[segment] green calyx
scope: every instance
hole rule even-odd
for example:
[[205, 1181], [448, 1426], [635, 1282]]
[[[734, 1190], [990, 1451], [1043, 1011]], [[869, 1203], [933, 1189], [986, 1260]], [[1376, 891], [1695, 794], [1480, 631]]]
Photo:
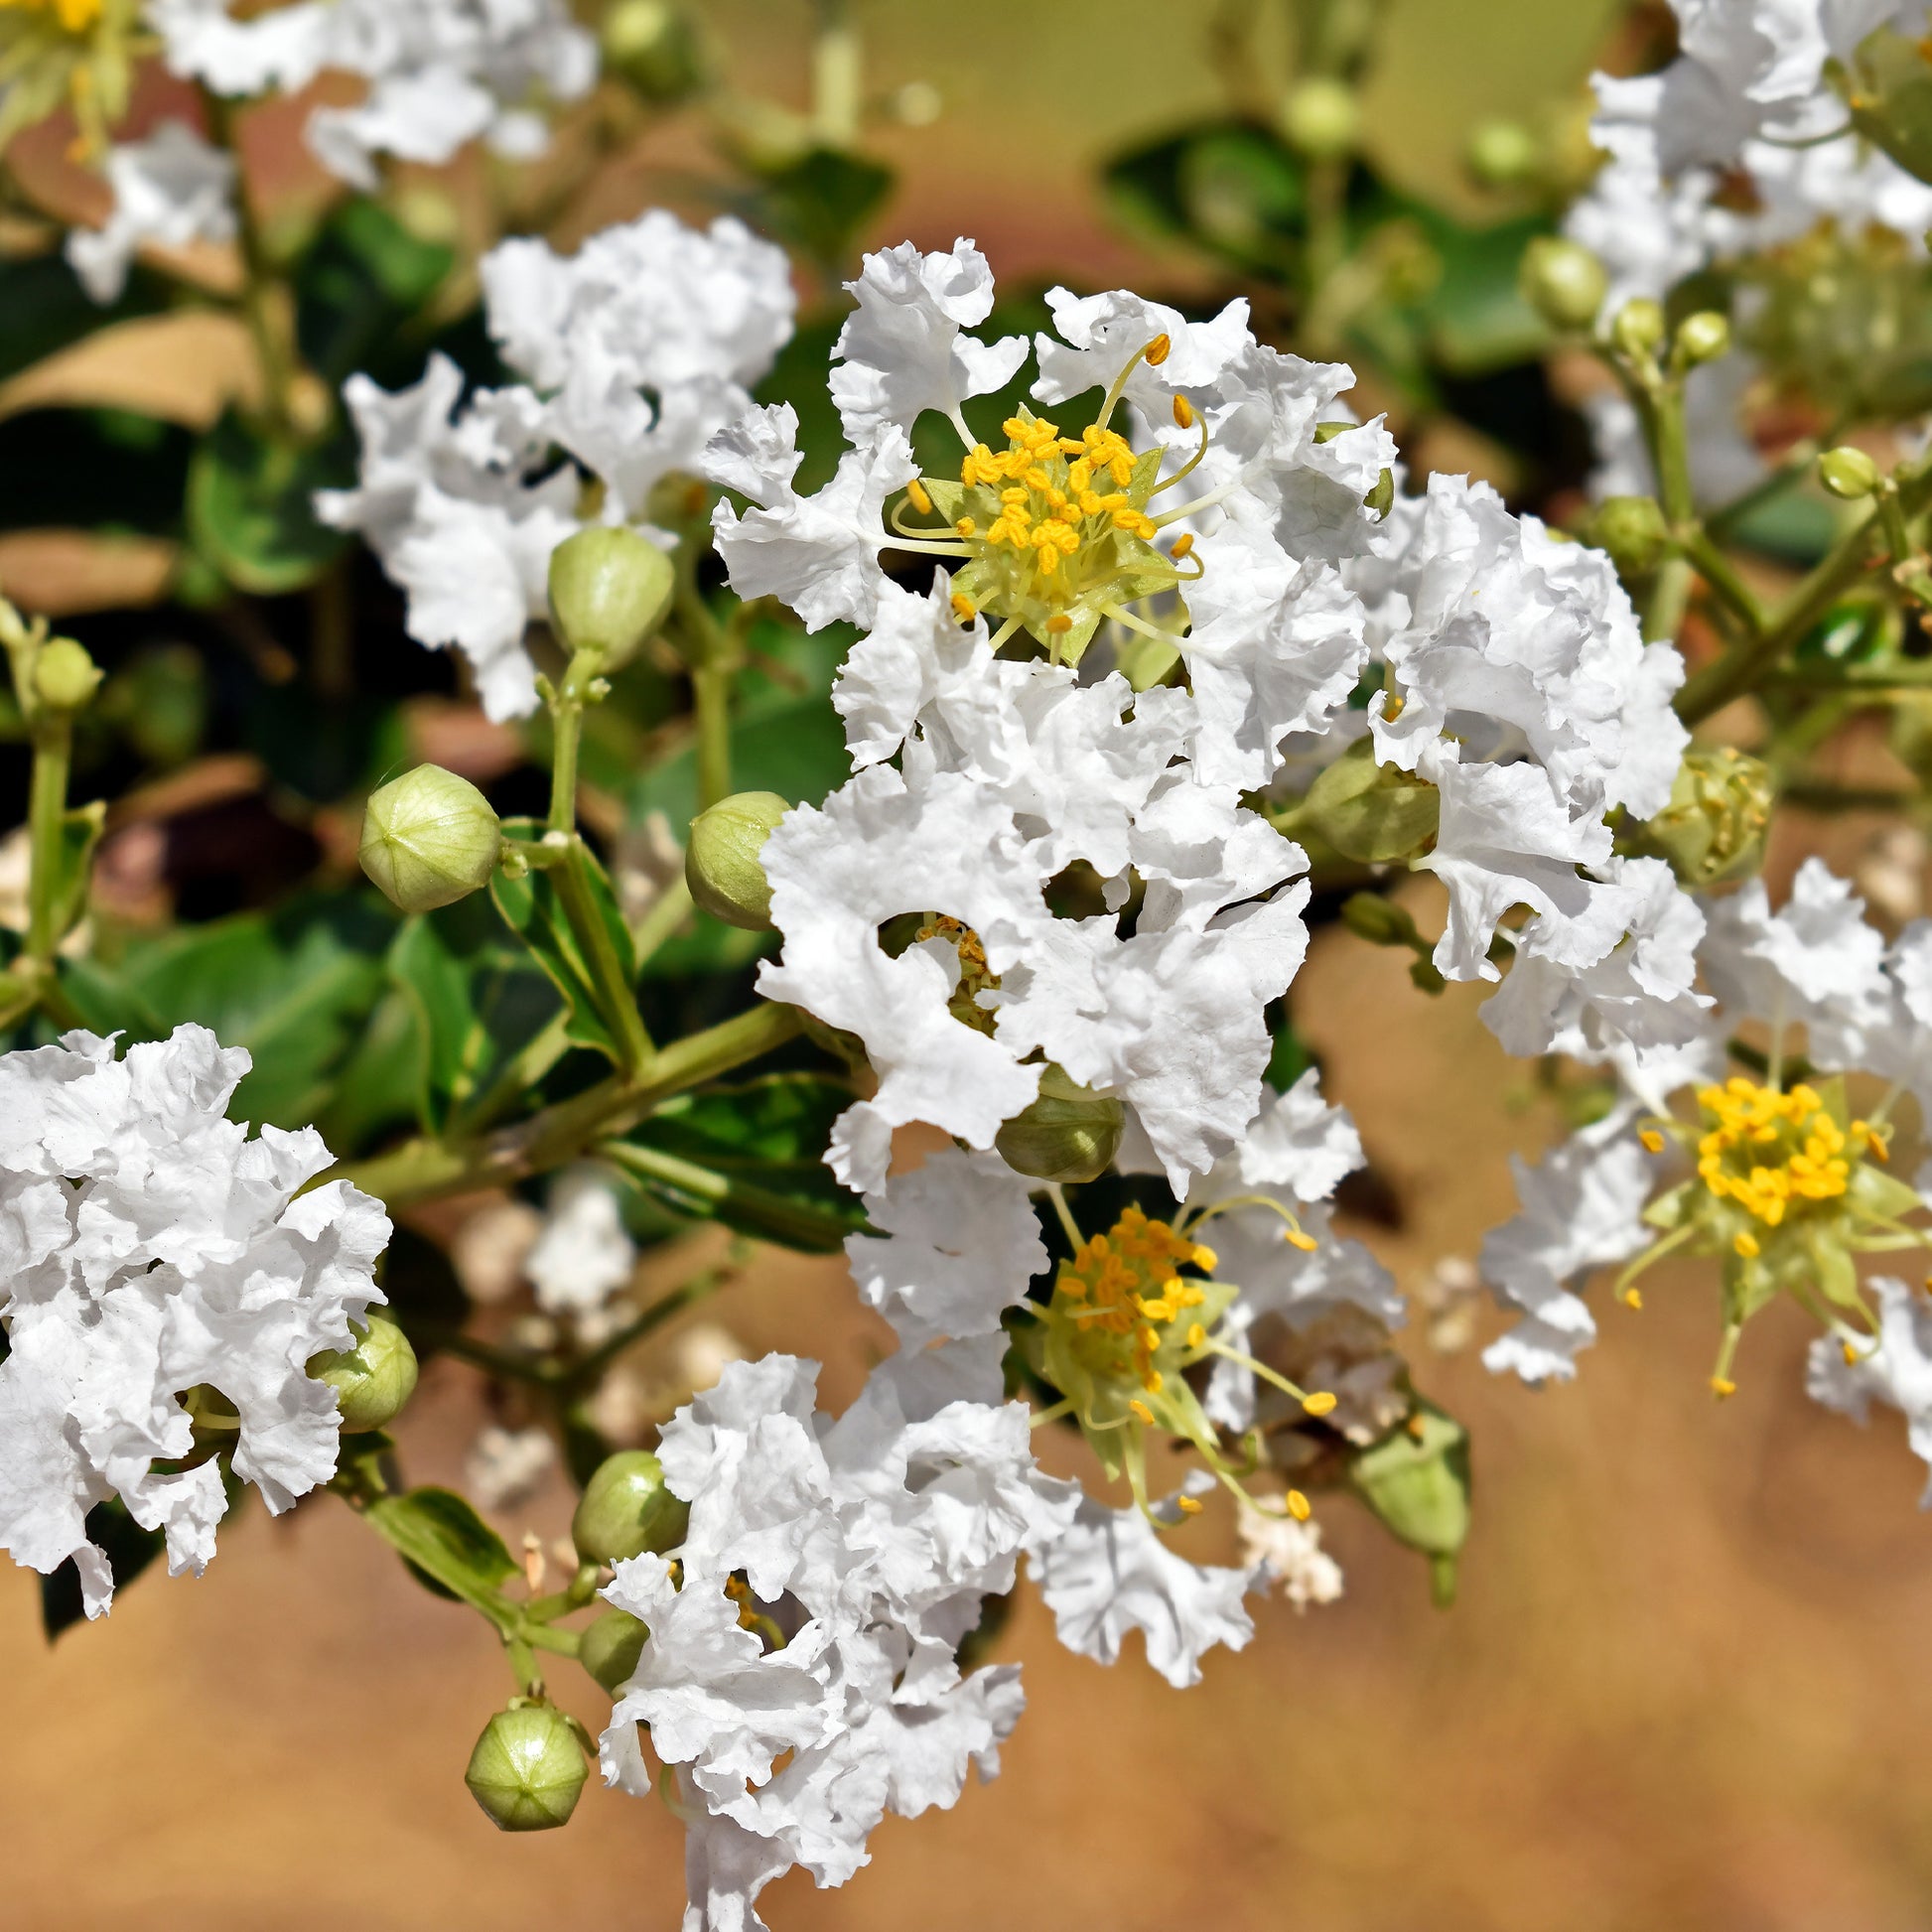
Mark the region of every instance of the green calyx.
[[364, 872], [392, 902], [408, 913], [424, 912], [458, 900], [487, 884], [498, 863], [502, 842], [498, 817], [477, 786], [438, 765], [421, 765], [378, 789], [368, 800], [358, 856]]
[[748, 930], [770, 930], [770, 888], [760, 863], [762, 849], [771, 832], [791, 808], [787, 800], [771, 791], [751, 791], [732, 794], [700, 813], [691, 823], [685, 858], [686, 881], [697, 905], [727, 923]]
[[335, 1389], [343, 1432], [355, 1433], [384, 1428], [406, 1405], [418, 1382], [418, 1359], [405, 1333], [385, 1312], [371, 1309], [363, 1333], [347, 1349], [317, 1354], [308, 1364], [309, 1375]]
[[513, 1832], [554, 1829], [567, 1823], [575, 1808], [589, 1771], [585, 1755], [571, 1725], [562, 1713], [547, 1705], [519, 1701], [490, 1719], [472, 1752], [464, 1780], [483, 1811], [500, 1830]]
[[595, 655], [602, 670], [614, 670], [630, 661], [663, 620], [675, 593], [676, 573], [670, 557], [636, 532], [624, 527], [594, 526], [580, 531], [557, 546], [549, 562], [548, 593], [552, 623], [560, 639], [571, 652]]
[[1440, 820], [1440, 795], [1437, 788], [1415, 774], [1376, 761], [1372, 740], [1364, 738], [1317, 776], [1302, 803], [1276, 822], [1290, 836], [1308, 833], [1344, 857], [1362, 864], [1410, 863], [1424, 855], [1436, 837]]
[[1681, 884], [1695, 890], [1753, 868], [1761, 853], [1775, 791], [1769, 767], [1760, 759], [1731, 748], [1694, 746], [1686, 755], [1673, 781], [1671, 796], [1665, 809], [1624, 836], [1619, 845], [1631, 855], [1664, 858]]
[[1394, 1537], [1431, 1559], [1433, 1594], [1439, 1606], [1447, 1607], [1454, 1598], [1457, 1559], [1470, 1525], [1470, 1477], [1467, 1430], [1435, 1406], [1423, 1402], [1397, 1430], [1350, 1457], [1347, 1475], [1351, 1488]]
[[1006, 1164], [1020, 1173], [1050, 1182], [1069, 1183], [1090, 1181], [1106, 1171], [1117, 1152], [1126, 1120], [1121, 1101], [1076, 1082], [1057, 1063], [1049, 1062], [1042, 1067], [1037, 1097], [1000, 1129], [994, 1145]]
[[666, 1553], [682, 1543], [689, 1521], [688, 1505], [669, 1491], [659, 1458], [645, 1449], [628, 1449], [612, 1454], [594, 1472], [581, 1497], [572, 1522], [572, 1541], [585, 1561], [612, 1564], [648, 1552]]

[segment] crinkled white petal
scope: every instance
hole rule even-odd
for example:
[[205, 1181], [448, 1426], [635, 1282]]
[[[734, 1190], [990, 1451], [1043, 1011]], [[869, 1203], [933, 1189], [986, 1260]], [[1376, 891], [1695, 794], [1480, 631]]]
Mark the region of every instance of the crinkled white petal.
[[148, 242], [177, 249], [199, 239], [226, 241], [235, 234], [234, 189], [237, 169], [233, 156], [212, 147], [181, 121], [169, 119], [141, 142], [115, 145], [108, 153], [104, 170], [114, 199], [107, 220], [100, 229], [70, 228], [64, 252], [92, 300], [105, 305], [119, 298], [136, 252]]
[[[1932, 1465], [1932, 1299], [1896, 1278], [1879, 1277], [1865, 1284], [1878, 1303], [1879, 1330], [1875, 1344], [1867, 1345], [1855, 1361], [1848, 1361], [1839, 1338], [1822, 1335], [1810, 1345], [1807, 1367], [1807, 1390], [1813, 1399], [1864, 1425], [1873, 1399], [1897, 1410], [1905, 1416], [1911, 1449]], [[1928, 1482], [1920, 1507], [1932, 1507], [1932, 1479]]]

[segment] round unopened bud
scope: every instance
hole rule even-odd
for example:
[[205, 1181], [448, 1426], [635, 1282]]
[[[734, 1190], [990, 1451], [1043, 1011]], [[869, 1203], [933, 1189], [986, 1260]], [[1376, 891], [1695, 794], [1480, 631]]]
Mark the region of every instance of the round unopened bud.
[[1819, 459], [1820, 479], [1827, 490], [1836, 496], [1849, 500], [1862, 499], [1874, 493], [1879, 486], [1881, 479], [1877, 465], [1865, 452], [1854, 446], [1842, 445], [1825, 452]]
[[525, 1705], [500, 1711], [486, 1725], [472, 1753], [464, 1780], [483, 1811], [500, 1830], [516, 1832], [557, 1828], [569, 1821], [588, 1775], [583, 1750], [563, 1714], [547, 1706]]
[[658, 105], [673, 104], [698, 90], [705, 78], [701, 45], [693, 24], [683, 9], [660, 0], [619, 0], [603, 14], [601, 40], [606, 66], [644, 98]]
[[1676, 355], [1688, 367], [1718, 359], [1727, 352], [1730, 345], [1730, 326], [1726, 317], [1718, 311], [1699, 311], [1686, 318], [1678, 328], [1675, 341]]
[[1669, 536], [1660, 505], [1650, 496], [1620, 495], [1605, 498], [1597, 507], [1590, 520], [1588, 534], [1592, 542], [1608, 554], [1624, 577], [1643, 577], [1658, 567]]
[[688, 1505], [668, 1490], [658, 1456], [642, 1449], [618, 1451], [599, 1465], [587, 1484], [572, 1521], [572, 1541], [581, 1559], [613, 1564], [651, 1551], [661, 1553], [674, 1549], [684, 1540], [689, 1517]]
[[1289, 144], [1303, 154], [1316, 158], [1334, 158], [1351, 152], [1358, 143], [1362, 119], [1359, 97], [1346, 82], [1332, 77], [1310, 77], [1292, 86], [1282, 102], [1279, 117], [1280, 131]]
[[430, 764], [418, 766], [374, 792], [367, 803], [358, 857], [364, 872], [390, 900], [406, 912], [424, 912], [459, 899], [486, 885], [496, 865], [501, 845], [499, 820], [481, 791], [467, 780], [439, 766]]
[[1664, 339], [1666, 321], [1662, 306], [1651, 298], [1639, 297], [1626, 302], [1618, 312], [1611, 326], [1611, 337], [1615, 347], [1627, 356], [1641, 359], [1653, 354]]
[[1529, 181], [1536, 175], [1541, 152], [1535, 135], [1519, 122], [1492, 118], [1479, 124], [1469, 137], [1466, 153], [1468, 169], [1478, 183], [1491, 188], [1511, 187]]
[[310, 1360], [307, 1373], [336, 1390], [342, 1430], [346, 1434], [384, 1428], [405, 1406], [418, 1382], [418, 1363], [412, 1345], [399, 1325], [380, 1310], [370, 1310], [365, 1330], [348, 1349], [323, 1352]]
[[661, 621], [675, 592], [675, 568], [667, 555], [632, 529], [593, 525], [564, 540], [551, 555], [548, 577], [548, 598], [553, 626], [568, 650], [597, 653], [606, 669], [615, 669], [629, 661]]
[[1524, 299], [1555, 328], [1567, 331], [1586, 330], [1593, 324], [1608, 290], [1607, 272], [1597, 256], [1578, 242], [1557, 236], [1539, 236], [1527, 246], [1522, 260], [1519, 283]]
[[775, 792], [748, 791], [730, 795], [698, 815], [691, 823], [685, 863], [686, 881], [697, 905], [727, 923], [750, 930], [770, 929], [770, 889], [759, 859], [768, 836], [791, 806]]
[[56, 637], [44, 644], [34, 658], [33, 672], [35, 688], [40, 700], [54, 710], [71, 712], [80, 710], [90, 701], [103, 676], [84, 647], [72, 638]]
[[627, 1612], [613, 1608], [597, 1618], [582, 1631], [578, 1658], [583, 1667], [608, 1694], [617, 1698], [634, 1671], [649, 1633], [646, 1623]]
[[1048, 1181], [1065, 1183], [1090, 1181], [1106, 1171], [1119, 1147], [1126, 1119], [1121, 1101], [1076, 1082], [1056, 1063], [1048, 1062], [1042, 1069], [1036, 1098], [1000, 1128], [994, 1145], [1009, 1167], [1021, 1173]]

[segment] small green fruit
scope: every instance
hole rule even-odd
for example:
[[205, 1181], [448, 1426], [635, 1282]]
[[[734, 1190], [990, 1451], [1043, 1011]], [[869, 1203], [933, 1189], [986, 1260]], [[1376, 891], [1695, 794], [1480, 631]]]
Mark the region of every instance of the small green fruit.
[[770, 929], [770, 888], [759, 859], [766, 840], [790, 807], [786, 800], [772, 792], [749, 791], [731, 795], [701, 813], [691, 824], [685, 864], [687, 884], [698, 906], [731, 925], [751, 930]]
[[1586, 330], [1593, 324], [1608, 290], [1608, 276], [1601, 262], [1590, 250], [1574, 241], [1555, 236], [1539, 236], [1524, 251], [1519, 280], [1524, 298], [1555, 328], [1566, 331]]
[[1626, 302], [1618, 312], [1611, 326], [1611, 335], [1614, 345], [1627, 356], [1637, 359], [1651, 357], [1664, 339], [1666, 321], [1662, 306], [1652, 299], [1640, 297]]
[[1819, 458], [1820, 479], [1829, 493], [1847, 500], [1860, 500], [1877, 491], [1881, 479], [1877, 465], [1865, 452], [1854, 446], [1842, 445], [1826, 452]]
[[1313, 77], [1300, 81], [1289, 90], [1280, 108], [1279, 125], [1284, 139], [1300, 153], [1315, 158], [1332, 159], [1352, 152], [1359, 142], [1362, 119], [1359, 97], [1346, 82], [1330, 77]]
[[596, 652], [607, 671], [628, 662], [663, 620], [675, 590], [675, 569], [669, 557], [633, 529], [595, 525], [568, 538], [552, 553], [547, 580], [551, 620], [559, 637], [572, 652]]
[[1623, 577], [1646, 577], [1661, 561], [1669, 533], [1659, 504], [1649, 496], [1621, 495], [1604, 498], [1595, 511], [1587, 531], [1592, 542], [1607, 553]]
[[1716, 311], [1700, 311], [1686, 318], [1678, 328], [1675, 345], [1676, 355], [1687, 368], [1718, 359], [1727, 352], [1730, 345], [1730, 327], [1726, 317]]
[[658, 1457], [645, 1449], [621, 1450], [606, 1459], [590, 1477], [572, 1520], [572, 1541], [581, 1559], [614, 1564], [649, 1551], [661, 1553], [674, 1549], [684, 1540], [689, 1518], [689, 1506], [668, 1489]]
[[376, 791], [367, 803], [359, 855], [362, 869], [390, 900], [406, 912], [424, 912], [458, 900], [488, 883], [502, 847], [499, 820], [481, 791], [467, 780], [437, 765], [420, 765]]
[[649, 1631], [645, 1622], [621, 1609], [610, 1609], [587, 1626], [581, 1636], [579, 1661], [596, 1682], [614, 1698], [620, 1695], [635, 1669]]
[[472, 1753], [464, 1779], [483, 1810], [501, 1830], [514, 1832], [553, 1829], [569, 1822], [589, 1770], [581, 1746], [563, 1714], [547, 1706], [525, 1705], [500, 1711], [486, 1725]]
[[104, 676], [81, 644], [71, 638], [56, 637], [44, 644], [34, 658], [33, 677], [39, 699], [55, 711], [77, 712], [89, 702]]
[[1107, 1170], [1118, 1149], [1126, 1123], [1121, 1101], [1076, 1082], [1056, 1063], [1048, 1062], [1042, 1069], [1036, 1098], [1000, 1128], [995, 1145], [1004, 1162], [1018, 1173], [1054, 1183], [1090, 1182]]
[[1481, 122], [1471, 133], [1465, 153], [1469, 171], [1479, 184], [1492, 188], [1514, 187], [1534, 180], [1542, 156], [1536, 136], [1520, 122], [1494, 119]]
[[308, 1374], [336, 1390], [343, 1432], [355, 1433], [384, 1428], [405, 1406], [418, 1382], [418, 1361], [405, 1332], [383, 1311], [373, 1309], [368, 1311], [366, 1329], [349, 1349], [320, 1353], [308, 1363]]

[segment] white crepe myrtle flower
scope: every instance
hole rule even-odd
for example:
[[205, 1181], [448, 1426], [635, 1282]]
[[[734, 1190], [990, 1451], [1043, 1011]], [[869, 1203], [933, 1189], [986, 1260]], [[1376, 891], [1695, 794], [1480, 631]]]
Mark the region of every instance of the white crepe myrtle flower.
[[[1906, 1420], [1910, 1448], [1923, 1460], [1932, 1465], [1932, 1298], [1896, 1278], [1878, 1277], [1867, 1285], [1878, 1306], [1876, 1333], [1859, 1342], [1824, 1335], [1812, 1342], [1808, 1355], [1806, 1385], [1811, 1398], [1864, 1426], [1873, 1400], [1899, 1411]], [[1920, 1508], [1932, 1507], [1932, 1482], [1929, 1478]]]
[[[827, 486], [809, 497], [793, 488], [795, 420], [782, 406], [724, 432], [712, 446], [705, 474], [752, 500], [748, 511], [720, 503], [714, 521], [719, 548], [740, 594], [781, 598], [814, 629], [839, 620], [870, 629], [878, 621], [889, 552], [946, 559], [961, 620], [985, 614], [995, 651], [1024, 631], [1057, 663], [1078, 664], [1097, 635], [1148, 684], [1181, 657], [1196, 699], [1186, 750], [1209, 782], [1256, 786], [1274, 774], [1287, 734], [1321, 730], [1347, 699], [1366, 653], [1359, 603], [1340, 578], [1337, 561], [1372, 549], [1379, 527], [1363, 502], [1395, 456], [1381, 425], [1357, 426], [1339, 397], [1354, 383], [1351, 370], [1284, 355], [1253, 341], [1242, 301], [1203, 325], [1124, 291], [1085, 299], [1049, 292], [1058, 335], [1037, 337], [1034, 400], [1050, 407], [1105, 392], [1078, 434], [1026, 407], [1004, 420], [998, 449], [968, 422], [970, 399], [1015, 377], [1027, 353], [1018, 338], [987, 345], [962, 331], [991, 313], [993, 284], [980, 252], [964, 239], [949, 253], [921, 255], [908, 244], [867, 258], [831, 380], [851, 445]], [[907, 433], [927, 411], [946, 417], [964, 444], [957, 474], [918, 474]]]
[[670, 473], [690, 470], [719, 428], [752, 407], [748, 386], [762, 377], [791, 330], [793, 299], [784, 254], [727, 216], [698, 231], [659, 210], [594, 236], [572, 257], [559, 256], [539, 240], [511, 239], [483, 260], [486, 321], [508, 363], [526, 382], [464, 396], [460, 371], [438, 353], [419, 384], [388, 394], [358, 374], [344, 389], [362, 446], [357, 487], [318, 494], [318, 515], [336, 527], [360, 531], [408, 598], [406, 628], [426, 647], [457, 647], [469, 662], [486, 713], [496, 721], [527, 715], [537, 706], [534, 662], [523, 640], [529, 624], [545, 616], [548, 561], [557, 544], [583, 526], [592, 483], [601, 485], [603, 521], [641, 518], [650, 490]]
[[551, 1187], [544, 1224], [522, 1265], [540, 1308], [552, 1314], [592, 1315], [630, 1281], [637, 1259], [637, 1248], [623, 1226], [619, 1198], [609, 1179], [594, 1168], [567, 1172]]
[[230, 0], [148, 0], [147, 17], [161, 35], [169, 70], [228, 97], [248, 97], [273, 87], [296, 93], [328, 69], [355, 74], [367, 81], [367, 96], [355, 106], [314, 108], [307, 121], [308, 144], [331, 171], [364, 191], [378, 187], [377, 156], [439, 165], [480, 136], [513, 159], [542, 152], [547, 134], [531, 103], [575, 98], [588, 90], [596, 75], [596, 45], [558, 0], [416, 0], [400, 8], [372, 0], [310, 0], [237, 18]]
[[[923, 1119], [982, 1150], [1037, 1093], [1041, 1052], [1082, 1083], [1114, 1091], [1129, 1106], [1177, 1191], [1234, 1147], [1258, 1107], [1269, 1042], [1261, 1011], [1291, 980], [1305, 951], [1303, 855], [1222, 787], [1205, 785], [1173, 759], [1188, 735], [1188, 700], [1173, 690], [1135, 695], [1117, 674], [1082, 686], [1072, 668], [998, 659], [982, 619], [962, 632], [942, 575], [925, 601], [885, 584], [880, 626], [855, 651], [836, 697], [863, 758], [879, 759], [899, 745], [902, 769], [871, 761], [819, 808], [799, 807], [780, 824], [761, 852], [784, 951], [760, 970], [759, 989], [860, 1036], [880, 1080], [878, 1092], [840, 1118], [829, 1159], [847, 1184], [872, 1189], [884, 1176], [894, 1127]], [[1077, 859], [1108, 880], [1106, 910], [1082, 919], [1054, 917], [1044, 888]], [[1132, 933], [1120, 929], [1131, 868], [1145, 889]]]
[[227, 1501], [218, 1464], [197, 1442], [232, 1445], [231, 1467], [277, 1514], [336, 1472], [339, 1428], [335, 1392], [305, 1372], [313, 1355], [351, 1345], [351, 1329], [382, 1297], [371, 1276], [390, 1229], [380, 1205], [344, 1180], [297, 1194], [332, 1159], [315, 1130], [249, 1132], [223, 1115], [250, 1057], [198, 1026], [180, 1027], [168, 1041], [136, 1044], [117, 1060], [112, 1042], [75, 1031], [54, 1045], [0, 1056], [0, 1229], [9, 1355], [0, 1368], [0, 1547], [44, 1575], [72, 1560], [90, 1617], [108, 1608], [114, 1582], [106, 1554], [89, 1540], [83, 1520], [93, 1505], [117, 1495], [140, 1526], [165, 1532], [171, 1574], [205, 1569]]
[[142, 141], [115, 145], [106, 156], [105, 172], [114, 203], [100, 229], [72, 228], [64, 247], [67, 258], [91, 299], [105, 305], [120, 298], [135, 254], [147, 243], [177, 249], [197, 240], [228, 241], [237, 230], [233, 198], [237, 168], [232, 156], [214, 148], [182, 121], [168, 120]]

